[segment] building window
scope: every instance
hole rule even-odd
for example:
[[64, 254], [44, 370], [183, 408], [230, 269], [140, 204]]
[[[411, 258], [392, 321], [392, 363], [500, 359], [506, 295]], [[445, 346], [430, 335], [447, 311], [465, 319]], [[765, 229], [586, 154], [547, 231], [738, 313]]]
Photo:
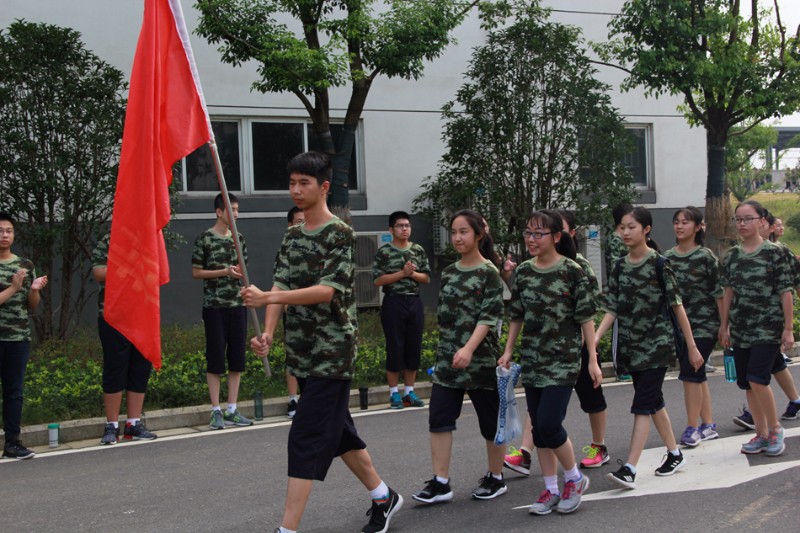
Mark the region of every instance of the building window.
[[[285, 193], [288, 188], [287, 164], [290, 159], [301, 152], [318, 148], [311, 124], [307, 121], [272, 121], [255, 118], [211, 120], [227, 185], [230, 191], [246, 194]], [[189, 193], [201, 193], [219, 190], [213, 161], [209, 148], [205, 145], [186, 157], [182, 166], [182, 191]], [[360, 127], [356, 133], [356, 142], [352, 150], [348, 183], [351, 191], [359, 191], [360, 151]], [[334, 141], [338, 140], [343, 128], [341, 124], [331, 124], [331, 131]], [[245, 153], [249, 154], [249, 161], [244, 161]]]
[[625, 125], [626, 130], [630, 136], [632, 143], [632, 150], [624, 157], [624, 163], [633, 176], [633, 183], [637, 188], [653, 189], [652, 176], [652, 147], [652, 136], [650, 126], [629, 125]]

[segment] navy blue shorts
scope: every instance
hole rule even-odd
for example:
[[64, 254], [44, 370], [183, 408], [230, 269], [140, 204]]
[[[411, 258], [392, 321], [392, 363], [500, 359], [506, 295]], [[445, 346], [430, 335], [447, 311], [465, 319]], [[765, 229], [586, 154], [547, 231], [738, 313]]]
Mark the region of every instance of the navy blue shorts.
[[581, 347], [581, 366], [577, 380], [574, 388], [580, 402], [580, 406], [583, 411], [588, 414], [601, 412], [607, 409], [607, 405], [601, 385], [595, 388], [588, 371], [588, 361], [589, 363], [588, 351], [585, 344]]
[[312, 377], [297, 379], [302, 391], [302, 399], [298, 403], [297, 410], [292, 422], [288, 440], [288, 476], [301, 479], [324, 481], [334, 458], [353, 450], [366, 449], [366, 444], [359, 437], [349, 411], [349, 402], [351, 381]]
[[399, 372], [403, 370], [418, 370], [420, 365], [422, 342], [424, 327], [424, 308], [421, 298], [417, 295], [397, 295], [389, 293], [384, 296], [381, 308], [381, 322], [386, 342], [386, 370], [390, 372]]
[[684, 350], [678, 357], [680, 368], [678, 379], [683, 381], [690, 382], [701, 383], [707, 381], [705, 366], [716, 343], [716, 339], [708, 338], [695, 338], [695, 342], [699, 352], [703, 359], [704, 364], [696, 371], [691, 367], [688, 356], [688, 346]]
[[227, 357], [228, 368], [229, 372], [245, 372], [245, 352], [247, 329], [246, 307], [241, 307], [215, 309], [211, 308], [203, 308], [202, 315], [205, 329], [207, 370], [208, 374], [225, 375], [225, 362]]
[[124, 390], [136, 393], [145, 393], [152, 369], [152, 365], [125, 336], [112, 327], [100, 316], [98, 320], [98, 331], [103, 351], [103, 371], [102, 382], [103, 392], [107, 394], [116, 394]]
[[525, 387], [526, 401], [532, 424], [532, 434], [534, 443], [537, 448], [548, 449], [555, 449], [561, 446], [567, 441], [568, 435], [563, 426], [573, 387], [559, 386], [541, 387]]
[[737, 375], [737, 386], [744, 391], [750, 389], [750, 382], [769, 386], [771, 379], [771, 375], [783, 370], [786, 366], [780, 350], [780, 344], [762, 344], [746, 348], [733, 347], [734, 359]]
[[477, 415], [481, 434], [485, 439], [493, 441], [497, 430], [497, 421], [499, 410], [499, 396], [497, 390], [481, 389], [475, 389], [469, 390], [445, 387], [437, 384], [433, 384], [429, 404], [429, 429], [431, 433], [456, 431], [456, 421], [460, 417], [465, 392], [469, 395]]
[[662, 389], [667, 368], [663, 367], [631, 372], [634, 390], [634, 396], [631, 407], [631, 413], [637, 415], [650, 415], [654, 414], [665, 407], [664, 399]]

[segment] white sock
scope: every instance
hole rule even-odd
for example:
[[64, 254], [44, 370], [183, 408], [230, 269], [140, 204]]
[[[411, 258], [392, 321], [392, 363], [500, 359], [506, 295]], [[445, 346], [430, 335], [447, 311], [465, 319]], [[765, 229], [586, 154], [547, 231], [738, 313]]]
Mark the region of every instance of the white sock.
[[449, 483], [449, 478], [439, 477], [441, 476], [436, 475], [435, 478], [439, 483], [445, 484]]
[[592, 441], [592, 445], [593, 444], [596, 446], [605, 446], [604, 441], [604, 439], [602, 442], [598, 442]]
[[392, 387], [390, 387], [390, 395], [396, 393], [398, 393], [398, 387], [396, 386]]
[[414, 386], [404, 386], [404, 393], [407, 394], [408, 394], [414, 391]]
[[636, 472], [636, 467], [633, 465], [629, 463], [626, 463], [625, 466], [628, 467], [632, 474], [633, 473], [635, 476]]
[[212, 411], [221, 411], [221, 409], [219, 405], [214, 405], [216, 406], [212, 406]]
[[565, 481], [571, 481], [576, 482], [580, 480], [582, 476], [578, 468], [577, 463], [573, 468], [569, 470], [565, 470], [564, 475]]
[[503, 480], [503, 476], [501, 472], [501, 474], [495, 474], [490, 472], [491, 476], [496, 480], [502, 481]]
[[289, 401], [297, 401], [299, 398], [299, 396], [297, 395], [290, 395], [289, 397]]
[[132, 425], [132, 426], [137, 424], [140, 420], [139, 418], [128, 418], [126, 422], [128, 424]]
[[297, 533], [296, 530], [291, 530], [282, 526], [279, 529], [279, 533]]
[[681, 454], [680, 450], [677, 448], [674, 450], [669, 450], [669, 453], [676, 457], [680, 456]]
[[374, 500], [380, 500], [384, 499], [388, 497], [389, 491], [388, 486], [382, 481], [375, 489], [370, 490], [370, 497]]
[[560, 495], [560, 492], [558, 488], [558, 478], [557, 474], [552, 476], [543, 476], [546, 488], [551, 494], [556, 495]]
[[793, 400], [789, 400], [793, 403], [800, 404], [800, 398]]
[[236, 411], [237, 405], [236, 403], [229, 403], [227, 406], [227, 412], [232, 414], [233, 413]]
[[109, 421], [106, 423], [112, 424], [114, 428], [118, 428], [119, 426], [119, 422], [117, 421]]

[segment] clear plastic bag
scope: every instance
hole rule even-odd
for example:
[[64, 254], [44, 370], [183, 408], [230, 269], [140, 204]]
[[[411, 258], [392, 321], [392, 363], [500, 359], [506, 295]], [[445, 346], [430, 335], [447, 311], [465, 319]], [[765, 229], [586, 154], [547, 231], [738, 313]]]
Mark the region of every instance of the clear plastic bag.
[[499, 365], [496, 369], [500, 405], [498, 415], [497, 431], [494, 440], [494, 445], [506, 445], [521, 436], [523, 429], [515, 395], [514, 388], [517, 384], [521, 372], [521, 368], [519, 364], [512, 364], [509, 370]]

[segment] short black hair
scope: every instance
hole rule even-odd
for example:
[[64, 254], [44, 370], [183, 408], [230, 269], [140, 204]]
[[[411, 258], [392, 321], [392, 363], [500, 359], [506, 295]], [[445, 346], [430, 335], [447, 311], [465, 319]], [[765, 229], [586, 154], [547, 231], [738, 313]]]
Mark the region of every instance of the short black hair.
[[10, 222], [12, 226], [15, 226], [15, 220], [9, 213], [0, 211], [0, 221], [6, 221]]
[[290, 223], [293, 221], [295, 214], [302, 211], [303, 210], [296, 206], [293, 206], [287, 213], [287, 222]]
[[391, 213], [389, 217], [389, 227], [393, 227], [397, 221], [397, 220], [402, 219], [406, 219], [410, 221], [410, 216], [407, 212], [403, 211], [396, 211]]
[[308, 151], [295, 156], [287, 163], [287, 171], [289, 175], [296, 174], [311, 176], [315, 177], [320, 185], [326, 181], [330, 182], [332, 177], [332, 164], [328, 155], [324, 153], [315, 151]]
[[[225, 206], [223, 196], [221, 192], [214, 198], [214, 207], [215, 211], [218, 209], [225, 210]], [[235, 203], [239, 203], [238, 199], [233, 193], [229, 193], [228, 196], [231, 204]]]

